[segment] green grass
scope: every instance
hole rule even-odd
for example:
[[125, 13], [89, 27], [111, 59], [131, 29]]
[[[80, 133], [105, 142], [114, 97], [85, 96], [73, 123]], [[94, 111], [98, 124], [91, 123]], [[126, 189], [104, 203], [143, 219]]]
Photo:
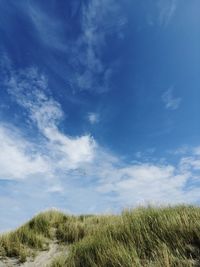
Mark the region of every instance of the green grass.
[[191, 206], [175, 206], [177, 207], [156, 208], [150, 207], [131, 210], [126, 210], [120, 215], [116, 216], [112, 215], [100, 216], [70, 216], [58, 212], [52, 211], [40, 214], [23, 226], [14, 232], [4, 235], [0, 239], [0, 255], [5, 256], [13, 256], [18, 257], [21, 261], [25, 261], [26, 257], [37, 250], [46, 249], [50, 241], [56, 238], [61, 244], [68, 244], [68, 250], [52, 262], [51, 267], [161, 267], [159, 266], [167, 267], [176, 266], [181, 267], [200, 266], [200, 208]]
[[119, 267], [143, 267], [178, 266], [183, 267], [196, 266], [200, 266], [200, 209], [195, 207], [178, 206], [173, 208], [140, 208], [133, 210], [124, 211], [120, 216], [102, 216], [89, 218], [85, 220], [85, 235], [82, 239], [75, 243], [70, 247], [70, 251], [67, 256], [63, 255], [52, 263], [52, 267]]
[[26, 260], [27, 256], [34, 256], [37, 250], [44, 250], [48, 249], [49, 242], [55, 237], [54, 230], [57, 226], [65, 220], [66, 215], [56, 211], [50, 211], [39, 214], [35, 217], [15, 231], [0, 236], [0, 257], [14, 257], [19, 258], [20, 261], [23, 262]]

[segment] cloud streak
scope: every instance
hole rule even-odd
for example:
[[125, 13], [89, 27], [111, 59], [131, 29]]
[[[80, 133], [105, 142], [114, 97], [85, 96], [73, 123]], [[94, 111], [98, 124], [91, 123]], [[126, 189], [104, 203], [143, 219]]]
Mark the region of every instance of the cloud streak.
[[158, 26], [162, 28], [162, 29], [166, 29], [169, 25], [173, 19], [176, 14], [176, 13], [178, 6], [179, 0], [156, 0], [158, 1], [153, 1], [153, 3], [150, 3], [151, 7], [153, 7], [153, 12], [148, 14], [146, 19], [149, 26]]
[[[124, 28], [127, 23], [127, 19], [123, 13], [120, 5], [120, 1], [108, 0], [93, 0], [80, 3], [80, 1], [74, 1], [71, 5], [71, 17], [78, 13], [80, 21], [77, 21], [77, 33], [71, 33], [71, 27], [69, 18], [64, 21], [62, 16], [58, 17], [52, 10], [44, 10], [41, 4], [31, 1], [24, 1], [27, 3], [19, 4], [19, 15], [28, 17], [28, 22], [31, 26], [31, 30], [37, 45], [49, 52], [48, 62], [44, 57], [43, 60], [47, 66], [64, 79], [65, 79], [73, 93], [85, 90], [98, 93], [107, 92], [111, 87], [111, 79], [113, 74], [116, 70], [116, 59], [105, 60], [104, 49], [112, 49], [108, 42], [108, 38], [113, 38], [118, 39], [122, 38]], [[59, 72], [55, 66], [59, 65], [52, 54], [56, 51], [60, 53], [65, 61]], [[13, 4], [13, 8], [17, 8], [17, 5]], [[65, 22], [65, 27], [62, 26]], [[11, 26], [9, 21], [8, 25]]]
[[71, 64], [75, 71], [70, 80], [73, 88], [80, 90], [90, 90], [98, 93], [108, 91], [110, 88], [110, 79], [113, 73], [113, 62], [109, 63], [105, 63], [103, 60], [103, 50], [106, 45], [108, 48], [106, 37], [114, 35], [119, 38], [121, 32], [127, 22], [126, 18], [121, 13], [120, 5], [115, 1], [111, 0], [107, 1], [93, 0], [95, 1], [89, 1], [87, 5], [83, 5], [81, 17], [81, 27], [82, 33], [73, 45], [70, 51], [71, 55]]
[[172, 87], [170, 88], [166, 91], [163, 93], [162, 98], [163, 101], [165, 105], [165, 108], [170, 110], [174, 110], [178, 109], [181, 103], [182, 99], [179, 97], [175, 97], [173, 91], [174, 91]]
[[159, 22], [160, 26], [164, 27], [166, 28], [169, 24], [175, 14], [177, 8], [178, 2], [177, 0], [160, 0], [158, 1], [159, 17]]

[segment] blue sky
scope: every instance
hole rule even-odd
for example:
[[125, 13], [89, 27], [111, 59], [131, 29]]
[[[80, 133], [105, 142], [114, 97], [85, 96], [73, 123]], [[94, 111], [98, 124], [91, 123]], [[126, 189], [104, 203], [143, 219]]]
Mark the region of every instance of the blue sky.
[[20, 0], [0, 0], [0, 164], [0, 231], [11, 229], [24, 222], [39, 211], [54, 207], [74, 214], [91, 213], [119, 212], [122, 208], [148, 204], [200, 203], [200, 123], [199, 119], [200, 109], [199, 101], [200, 97], [200, 31], [199, 0], [68, 0]]

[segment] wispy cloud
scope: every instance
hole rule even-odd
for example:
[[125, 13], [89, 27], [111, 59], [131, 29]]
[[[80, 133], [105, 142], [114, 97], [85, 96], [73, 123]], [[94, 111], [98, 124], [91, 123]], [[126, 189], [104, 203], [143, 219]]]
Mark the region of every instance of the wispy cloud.
[[48, 153], [49, 163], [50, 166], [54, 166], [53, 161], [64, 170], [74, 169], [75, 168], [83, 163], [91, 161], [93, 156], [95, 145], [95, 141], [89, 135], [85, 135], [73, 138], [64, 134], [59, 130], [58, 126], [63, 117], [62, 109], [59, 103], [54, 100], [51, 96], [48, 96], [48, 83], [45, 77], [39, 74], [35, 68], [31, 68], [18, 72], [11, 71], [5, 82], [5, 84], [9, 93], [17, 103], [23, 107], [26, 111], [30, 120], [37, 126], [40, 134], [44, 137], [43, 146]]
[[89, 90], [97, 92], [104, 92], [110, 89], [110, 79], [113, 73], [113, 62], [109, 63], [105, 63], [102, 58], [103, 52], [103, 48], [108, 45], [106, 42], [106, 37], [114, 35], [119, 38], [122, 30], [124, 26], [127, 22], [125, 17], [121, 13], [120, 7], [117, 2], [112, 0], [106, 1], [95, 0], [90, 2], [86, 5], [83, 5], [81, 17], [81, 23], [82, 33], [74, 44], [74, 42], [70, 51], [71, 55], [71, 63], [74, 69], [74, 73], [71, 77], [71, 83], [74, 89], [85, 90]]
[[157, 0], [153, 2], [154, 6], [153, 7], [152, 3], [150, 4], [153, 8], [153, 12], [151, 13], [149, 12], [146, 19], [149, 26], [158, 26], [165, 29], [166, 28], [167, 28], [173, 19], [176, 13], [178, 5], [179, 0]]
[[168, 90], [163, 93], [162, 98], [163, 101], [165, 105], [165, 108], [170, 110], [174, 110], [178, 109], [181, 103], [182, 99], [179, 97], [174, 96], [174, 91], [173, 87], [170, 87]]
[[[49, 91], [47, 78], [36, 69], [31, 68], [20, 71], [14, 71], [10, 65], [8, 69], [4, 84], [12, 97], [26, 112], [31, 124], [36, 127], [40, 136], [39, 142], [31, 140], [25, 133], [23, 129], [19, 129], [9, 124], [0, 123], [0, 181], [10, 180], [19, 182], [10, 193], [10, 203], [14, 203], [12, 198], [18, 198], [18, 207], [27, 197], [26, 192], [29, 192], [29, 206], [36, 208], [41, 207], [41, 201], [45, 207], [54, 203], [63, 208], [63, 198], [71, 211], [77, 210], [75, 203], [78, 197], [82, 200], [79, 209], [83, 212], [97, 212], [109, 209], [116, 211], [125, 206], [149, 203], [195, 203], [199, 201], [200, 187], [198, 181], [200, 174], [200, 158], [197, 147], [190, 155], [180, 155], [178, 162], [173, 164], [158, 159], [157, 163], [149, 157], [144, 159], [142, 155], [137, 161], [127, 163], [122, 159], [98, 144], [89, 134], [75, 137], [71, 137], [60, 129], [60, 123], [64, 118], [61, 105], [52, 97]], [[62, 197], [62, 202], [58, 196]]]
[[[73, 92], [84, 90], [88, 90], [94, 92], [101, 93], [109, 90], [111, 86], [111, 78], [116, 69], [117, 59], [104, 60], [104, 48], [109, 49], [113, 49], [107, 42], [107, 38], [112, 37], [112, 38], [121, 39], [123, 34], [123, 30], [128, 21], [123, 13], [119, 1], [109, 0], [92, 0], [80, 3], [80, 1], [73, 0], [73, 4], [69, 4], [71, 7], [71, 14], [72, 18], [78, 12], [79, 19], [77, 22], [77, 33], [72, 37], [67, 37], [71, 35], [71, 30], [70, 19], [65, 17], [65, 21], [54, 13], [43, 9], [42, 6], [34, 1], [24, 1], [27, 3], [20, 4], [20, 9], [19, 14], [26, 15], [31, 26], [34, 41], [38, 43], [41, 48], [49, 51], [56, 50], [62, 54], [62, 58], [67, 60], [62, 64], [62, 70], [58, 71], [57, 66], [59, 65], [52, 53], [48, 58], [48, 62], [44, 57], [43, 60], [46, 65], [66, 81]], [[16, 4], [12, 4], [14, 9]], [[65, 27], [62, 26], [65, 22]]]
[[46, 47], [56, 49], [60, 51], [65, 52], [67, 51], [67, 46], [65, 42], [65, 33], [62, 26], [61, 20], [60, 19], [52, 15], [46, 13], [37, 3], [32, 1], [28, 1], [25, 5], [23, 2], [22, 10], [25, 10], [26, 14], [28, 14], [31, 21], [36, 32], [36, 35], [38, 35], [36, 39], [40, 41], [40, 43]]
[[[123, 205], [133, 205], [141, 201], [151, 202], [152, 201], [165, 203], [184, 202], [186, 193], [188, 202], [194, 202], [198, 200], [198, 193], [200, 188], [186, 188], [186, 184], [196, 179], [196, 173], [200, 168], [200, 159], [198, 153], [193, 153], [189, 158], [182, 154], [177, 165], [168, 164], [164, 162], [155, 164], [149, 156], [148, 161], [144, 162], [142, 157], [136, 162], [126, 164], [123, 160], [101, 147], [97, 143], [91, 136], [87, 135], [76, 137], [70, 137], [59, 130], [59, 124], [63, 117], [62, 109], [59, 103], [49, 96], [47, 79], [34, 68], [30, 68], [20, 72], [14, 72], [13, 70], [7, 78], [5, 83], [9, 92], [22, 107], [25, 108], [32, 123], [36, 125], [40, 133], [44, 138], [42, 142], [42, 149], [19, 135], [17, 138], [7, 126], [7, 130], [2, 127], [0, 132], [2, 141], [1, 154], [2, 161], [1, 178], [6, 178], [15, 179], [32, 177], [39, 173], [46, 177], [52, 177], [57, 180], [59, 176], [68, 179], [74, 177], [80, 184], [82, 180], [88, 181], [92, 182], [94, 191], [98, 194], [109, 195], [115, 192], [115, 197], [109, 197], [111, 201]], [[171, 89], [165, 92], [164, 100], [167, 108], [177, 108], [177, 103], [172, 96]], [[53, 184], [50, 178], [50, 183], [45, 191], [52, 193], [62, 193], [63, 189], [59, 181]], [[8, 166], [7, 162], [13, 162], [12, 167]], [[7, 156], [3, 160], [3, 154]]]
[[167, 27], [170, 22], [172, 19], [176, 11], [178, 3], [178, 0], [160, 0], [158, 1], [159, 19], [159, 24], [163, 27]]

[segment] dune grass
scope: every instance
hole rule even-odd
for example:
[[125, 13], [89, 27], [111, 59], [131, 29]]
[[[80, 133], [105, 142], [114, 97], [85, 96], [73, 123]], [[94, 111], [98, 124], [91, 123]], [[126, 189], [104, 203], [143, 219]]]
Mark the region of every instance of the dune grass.
[[179, 267], [200, 266], [200, 209], [196, 207], [177, 206], [173, 208], [140, 208], [133, 210], [126, 210], [119, 216], [106, 216], [89, 218], [85, 220], [85, 236], [80, 240], [72, 245], [67, 256], [63, 255], [52, 263], [51, 267], [134, 267], [132, 266], [140, 267], [181, 266]]
[[58, 212], [53, 211], [42, 213], [35, 217], [26, 224], [13, 232], [0, 237], [0, 256], [18, 257], [21, 261], [25, 261], [27, 256], [37, 250], [48, 249], [48, 243], [55, 239], [62, 244], [68, 244], [68, 250], [52, 262], [51, 267], [161, 267], [159, 266], [167, 267], [176, 266], [181, 267], [200, 266], [200, 208], [191, 206], [178, 206], [174, 207], [157, 208], [149, 207], [123, 211], [121, 215], [83, 216], [71, 216]]
[[54, 238], [54, 229], [61, 223], [66, 219], [66, 215], [56, 211], [49, 211], [40, 214], [36, 216], [27, 223], [19, 228], [15, 231], [0, 236], [0, 257], [14, 257], [19, 258], [20, 262], [24, 262], [28, 256], [34, 256], [37, 250], [44, 250], [48, 249], [49, 242]]

